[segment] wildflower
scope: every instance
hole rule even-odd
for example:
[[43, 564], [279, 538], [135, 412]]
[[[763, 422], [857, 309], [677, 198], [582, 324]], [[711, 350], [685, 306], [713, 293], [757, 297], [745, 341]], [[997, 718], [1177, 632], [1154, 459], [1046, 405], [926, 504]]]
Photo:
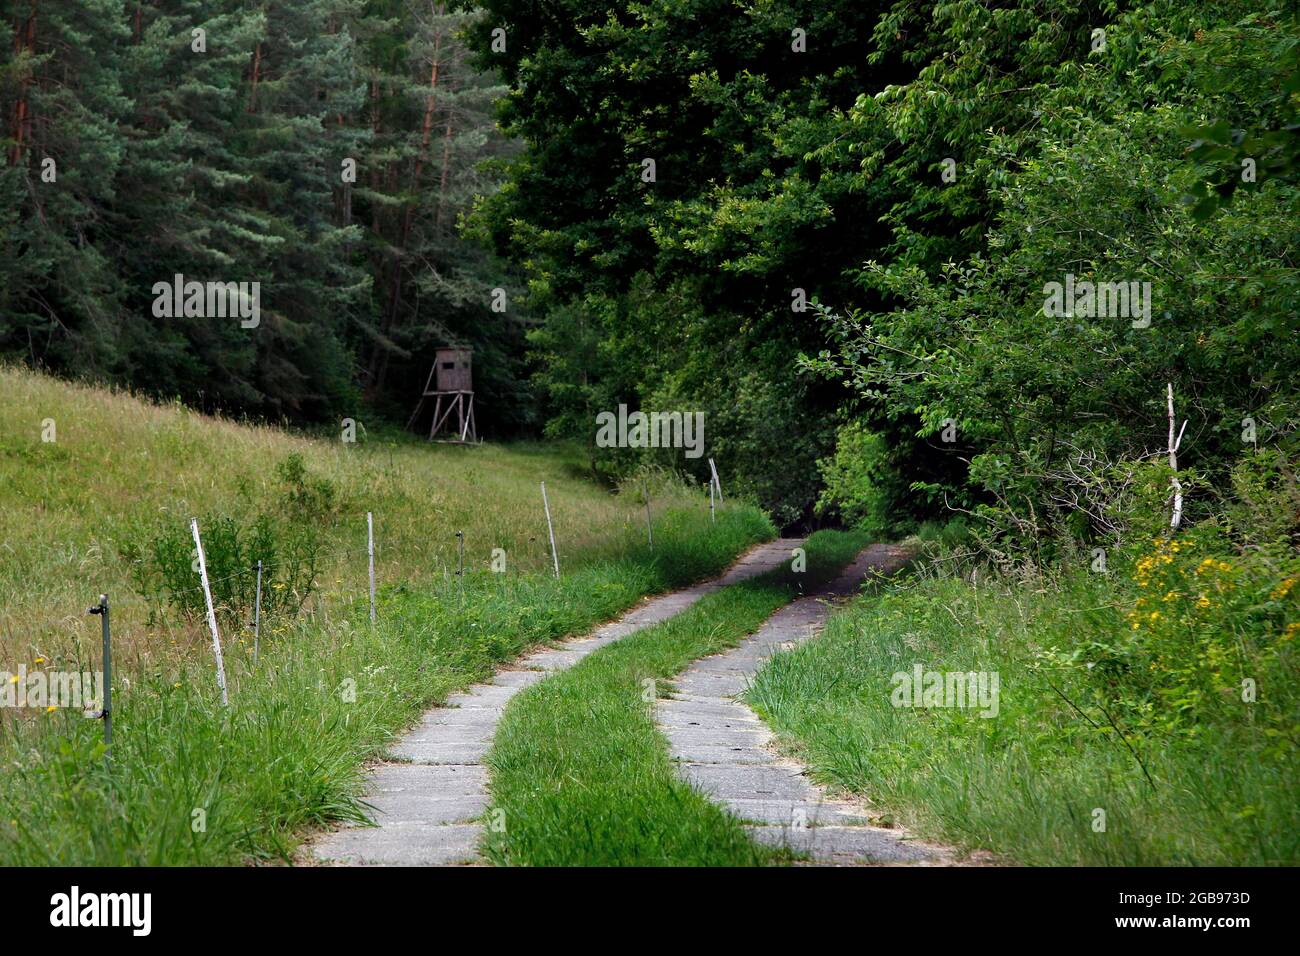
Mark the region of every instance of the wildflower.
[[36, 657], [35, 660], [35, 664], [39, 665], [45, 663], [45, 657]]
[[1207, 608], [1211, 606], [1211, 602], [1206, 595], [1202, 594], [1196, 603], [1196, 607], [1202, 609]]
[[46, 714], [55, 712], [59, 708], [55, 705], [50, 705], [46, 707]]
[[1161, 617], [1161, 613], [1158, 611], [1154, 611], [1149, 614], [1149, 619], [1153, 624]]
[[1285, 597], [1289, 592], [1297, 581], [1297, 577], [1292, 577], [1284, 580], [1275, 588], [1270, 592], [1269, 599], [1277, 600]]

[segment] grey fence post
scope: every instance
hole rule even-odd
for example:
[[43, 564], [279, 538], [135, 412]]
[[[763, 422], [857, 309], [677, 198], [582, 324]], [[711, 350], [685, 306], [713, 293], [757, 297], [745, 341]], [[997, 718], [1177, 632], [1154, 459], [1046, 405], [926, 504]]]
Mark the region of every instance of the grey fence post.
[[457, 531], [455, 534], [458, 540], [458, 565], [456, 573], [460, 597], [463, 605], [464, 597], [464, 531]]
[[109, 604], [107, 594], [101, 594], [97, 605], [88, 609], [87, 613], [101, 616], [102, 645], [103, 693], [104, 697], [99, 715], [104, 723], [105, 758], [107, 764], [111, 756], [112, 731], [111, 708], [111, 638]]
[[262, 589], [262, 580], [263, 562], [259, 559], [257, 563], [257, 572], [255, 606], [255, 619], [254, 624], [255, 632], [254, 655], [254, 665], [257, 665], [259, 657], [260, 631], [260, 608]]

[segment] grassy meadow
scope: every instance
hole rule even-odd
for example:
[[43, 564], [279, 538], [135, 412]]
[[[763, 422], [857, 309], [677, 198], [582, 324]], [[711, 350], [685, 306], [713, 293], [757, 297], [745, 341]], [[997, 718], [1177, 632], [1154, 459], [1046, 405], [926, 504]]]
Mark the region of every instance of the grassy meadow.
[[[366, 512], [374, 512], [379, 584], [446, 581], [457, 566], [457, 531], [464, 531], [466, 567], [488, 567], [493, 547], [505, 549], [509, 572], [550, 569], [550, 556], [539, 485], [546, 480], [563, 570], [614, 554], [644, 534], [644, 509], [592, 485], [578, 452], [527, 445], [463, 447], [408, 440], [367, 440], [363, 421], [357, 424], [355, 444], [342, 442], [340, 432], [314, 439], [278, 428], [207, 417], [180, 405], [157, 405], [120, 392], [77, 386], [13, 367], [0, 370], [0, 650], [4, 657], [49, 655], [98, 641], [98, 622], [81, 614], [101, 591], [111, 595], [115, 628], [129, 656], [149, 660], [172, 641], [186, 651], [209, 638], [193, 621], [163, 621], [164, 641], [143, 629], [151, 608], [131, 587], [131, 569], [119, 549], [163, 527], [188, 534], [189, 519], [218, 513], [242, 518], [275, 508], [285, 489], [276, 469], [293, 453], [303, 457], [310, 479], [331, 483], [332, 501], [313, 515], [326, 552], [318, 582], [323, 592], [307, 611], [367, 599]], [[668, 489], [656, 508], [685, 505], [684, 494]], [[53, 441], [42, 441], [46, 421], [53, 422]]]
[[[110, 593], [114, 642], [114, 746], [104, 754], [101, 724], [70, 710], [8, 710], [0, 721], [0, 864], [218, 864], [287, 859], [310, 827], [359, 817], [360, 770], [421, 710], [528, 648], [591, 628], [649, 593], [685, 584], [721, 570], [740, 550], [775, 533], [768, 519], [745, 505], [728, 506], [711, 525], [699, 495], [662, 480], [652, 485], [656, 547], [646, 545], [644, 504], [637, 494], [615, 494], [588, 481], [580, 454], [525, 446], [453, 447], [408, 440], [367, 440], [360, 424], [356, 444], [208, 417], [184, 409], [3, 368], [0, 387], [0, 669], [98, 670], [100, 621], [83, 613], [99, 592]], [[268, 574], [260, 658], [254, 663], [246, 587], [221, 586], [231, 603], [219, 608], [231, 707], [220, 707], [207, 629], [200, 614], [171, 589], [178, 574], [186, 590], [197, 584], [184, 543], [191, 515], [214, 530], [210, 569], [224, 529], [231, 577], [248, 574], [248, 560], [260, 546], [284, 557]], [[365, 512], [374, 512], [379, 586], [379, 624], [369, 626]], [[563, 577], [553, 578], [538, 483], [546, 480]], [[466, 574], [457, 577], [457, 531], [464, 531]], [[505, 551], [505, 573], [490, 571], [494, 547]]]
[[[1011, 862], [1034, 865], [1296, 865], [1300, 860], [1300, 761], [1297, 734], [1294, 574], [1275, 565], [1207, 557], [1187, 540], [1176, 550], [1163, 542], [1136, 563], [1137, 584], [1126, 583], [1121, 573], [1064, 572], [1025, 580], [1005, 576], [928, 573], [887, 586], [832, 617], [819, 639], [774, 656], [758, 673], [746, 699], [821, 780], [868, 800], [876, 810], [926, 838], [995, 852]], [[892, 674], [911, 673], [917, 663], [931, 671], [995, 673], [1000, 680], [997, 714], [983, 717], [978, 708], [894, 706]], [[1171, 581], [1185, 557], [1185, 584]], [[1244, 677], [1258, 696], [1243, 700]]]

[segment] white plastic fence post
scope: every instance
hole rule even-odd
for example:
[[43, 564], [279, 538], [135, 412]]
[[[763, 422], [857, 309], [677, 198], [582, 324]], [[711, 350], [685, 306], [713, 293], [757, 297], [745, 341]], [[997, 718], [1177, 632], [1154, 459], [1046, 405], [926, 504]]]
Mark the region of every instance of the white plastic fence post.
[[374, 550], [373, 518], [371, 512], [367, 512], [368, 536], [369, 582], [370, 612], [370, 620], [373, 626], [376, 622], [376, 611], [375, 596], [376, 592], [375, 581]]
[[229, 705], [223, 656], [204, 555], [197, 518], [192, 518], [191, 526], [199, 563], [199, 570], [206, 602], [208, 623], [210, 628], [217, 671], [217, 677], [223, 706]]
[[653, 529], [651, 515], [651, 507], [648, 486], [647, 482], [643, 487], [645, 497], [646, 515], [649, 548], [653, 548]]
[[541, 482], [541, 490], [548, 528], [548, 533], [553, 561], [555, 577], [559, 578], [558, 556], [556, 551], [555, 540], [551, 515], [545, 487], [545, 482]]

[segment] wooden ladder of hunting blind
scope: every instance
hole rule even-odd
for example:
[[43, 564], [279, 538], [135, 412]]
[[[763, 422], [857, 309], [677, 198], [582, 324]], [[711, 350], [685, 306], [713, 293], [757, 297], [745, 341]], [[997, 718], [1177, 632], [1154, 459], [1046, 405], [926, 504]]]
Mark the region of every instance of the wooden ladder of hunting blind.
[[[472, 350], [464, 347], [446, 347], [435, 350], [435, 359], [419, 402], [408, 423], [408, 429], [414, 424], [428, 397], [435, 397], [435, 408], [428, 440], [450, 443], [478, 443], [474, 418], [474, 394], [472, 386]], [[444, 429], [453, 437], [437, 438]], [[454, 428], [452, 421], [453, 412], [455, 416]]]

